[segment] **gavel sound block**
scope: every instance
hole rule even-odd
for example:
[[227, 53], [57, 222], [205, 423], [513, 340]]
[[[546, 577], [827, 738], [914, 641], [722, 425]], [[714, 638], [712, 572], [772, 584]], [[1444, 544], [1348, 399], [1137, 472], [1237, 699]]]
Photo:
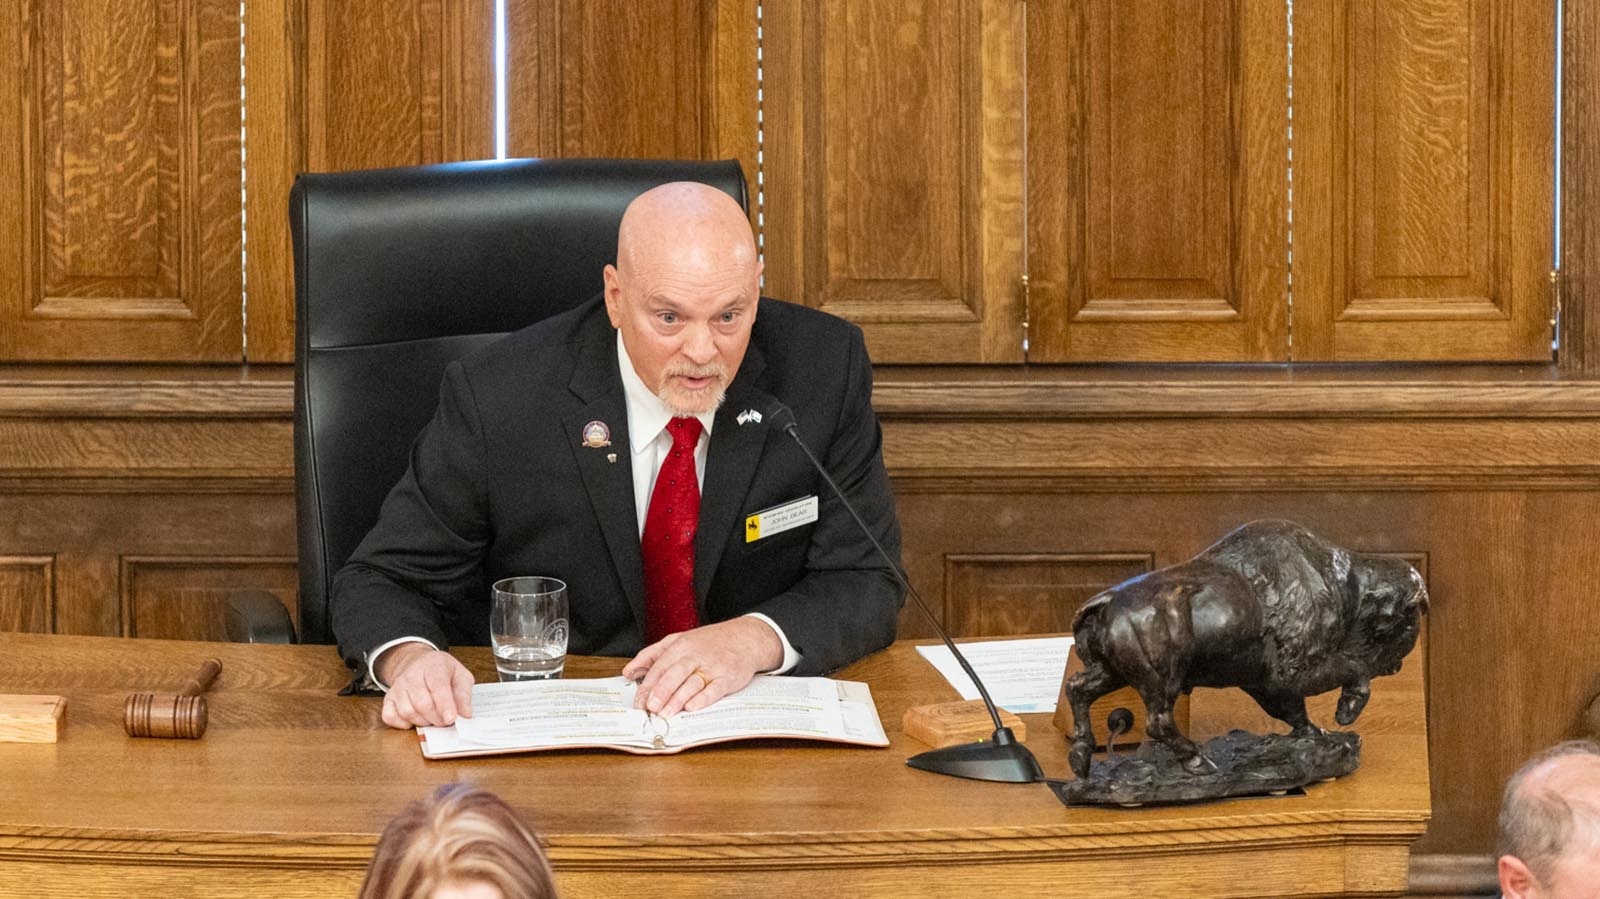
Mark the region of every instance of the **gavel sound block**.
[[221, 670], [221, 662], [214, 658], [205, 660], [197, 673], [177, 695], [144, 693], [129, 694], [124, 709], [124, 728], [130, 737], [145, 737], [197, 739], [204, 735], [208, 722], [206, 700], [201, 694], [211, 686]]
[[57, 695], [0, 694], [0, 742], [37, 743], [55, 743], [59, 739], [66, 702], [65, 698]]

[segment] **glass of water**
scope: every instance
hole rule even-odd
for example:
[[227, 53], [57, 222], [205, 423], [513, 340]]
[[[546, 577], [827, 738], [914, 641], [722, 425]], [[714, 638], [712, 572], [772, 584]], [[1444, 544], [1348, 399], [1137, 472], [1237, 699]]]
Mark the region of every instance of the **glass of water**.
[[543, 679], [560, 677], [564, 667], [568, 641], [568, 606], [567, 585], [562, 580], [541, 576], [522, 576], [499, 580], [492, 585], [491, 638], [499, 679], [504, 682]]

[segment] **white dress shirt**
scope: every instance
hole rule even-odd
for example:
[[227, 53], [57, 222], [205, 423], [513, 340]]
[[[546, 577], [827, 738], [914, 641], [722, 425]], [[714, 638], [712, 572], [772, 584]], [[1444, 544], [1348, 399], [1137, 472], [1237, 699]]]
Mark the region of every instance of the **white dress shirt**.
[[[666, 427], [674, 415], [661, 399], [645, 385], [635, 369], [619, 333], [616, 340], [619, 368], [624, 390], [628, 422], [637, 528], [642, 538], [651, 492], [660, 469], [672, 447], [673, 441]], [[695, 464], [698, 483], [703, 488], [706, 461], [715, 414], [714, 410], [696, 415], [704, 428], [695, 448]], [[766, 615], [752, 612], [747, 614], [762, 621], [772, 628], [783, 646], [783, 661], [769, 673], [789, 672], [801, 658], [780, 627]]]

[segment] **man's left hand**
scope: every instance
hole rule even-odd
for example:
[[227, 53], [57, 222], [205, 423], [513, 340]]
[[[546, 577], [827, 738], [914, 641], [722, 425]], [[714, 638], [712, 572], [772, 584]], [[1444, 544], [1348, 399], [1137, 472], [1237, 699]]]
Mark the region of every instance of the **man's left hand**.
[[745, 687], [756, 673], [777, 668], [784, 658], [783, 647], [774, 629], [758, 618], [746, 616], [670, 635], [644, 649], [624, 666], [622, 676], [639, 681], [634, 705], [665, 717], [683, 710], [695, 711]]

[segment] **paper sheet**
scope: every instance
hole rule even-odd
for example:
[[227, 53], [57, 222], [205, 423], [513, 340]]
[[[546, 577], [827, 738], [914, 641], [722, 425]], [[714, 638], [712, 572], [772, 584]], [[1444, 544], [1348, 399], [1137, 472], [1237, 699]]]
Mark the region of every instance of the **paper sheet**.
[[[996, 705], [1015, 713], [1054, 712], [1072, 638], [1064, 636], [957, 643], [960, 649], [984, 683]], [[945, 645], [917, 646], [919, 651], [965, 699], [978, 699], [980, 694]]]

